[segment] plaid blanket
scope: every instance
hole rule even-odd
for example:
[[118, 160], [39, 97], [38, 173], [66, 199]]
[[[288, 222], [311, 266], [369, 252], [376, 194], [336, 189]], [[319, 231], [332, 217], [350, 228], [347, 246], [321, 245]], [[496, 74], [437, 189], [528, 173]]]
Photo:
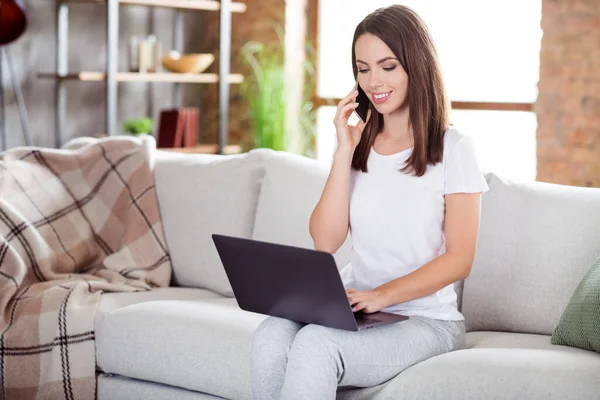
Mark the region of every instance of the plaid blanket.
[[152, 156], [156, 146], [153, 138], [112, 137], [100, 139], [86, 138], [70, 142], [62, 149], [22, 147], [0, 153], [0, 312], [0, 399], [95, 399], [96, 393], [94, 327], [94, 315], [101, 293], [105, 291], [142, 291], [169, 284], [171, 273], [170, 258], [162, 229], [152, 172]]

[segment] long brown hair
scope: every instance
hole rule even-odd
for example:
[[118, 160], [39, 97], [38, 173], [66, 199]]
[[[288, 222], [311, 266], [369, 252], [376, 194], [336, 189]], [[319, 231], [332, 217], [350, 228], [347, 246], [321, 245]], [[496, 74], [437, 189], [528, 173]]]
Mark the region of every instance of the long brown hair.
[[[442, 161], [444, 132], [447, 127], [449, 106], [442, 78], [437, 52], [429, 31], [422, 19], [412, 10], [406, 6], [395, 5], [378, 9], [367, 16], [356, 27], [352, 44], [352, 65], [355, 79], [358, 73], [356, 62], [355, 44], [358, 38], [367, 33], [375, 35], [389, 47], [408, 75], [407, 97], [409, 109], [409, 125], [412, 129], [414, 140], [414, 147], [405, 167], [400, 171], [412, 173], [417, 176], [421, 176], [426, 172], [428, 164], [435, 164]], [[371, 116], [363, 135], [353, 155], [352, 167], [367, 173], [367, 159], [376, 137], [384, 128], [383, 115], [376, 111], [368, 99]]]

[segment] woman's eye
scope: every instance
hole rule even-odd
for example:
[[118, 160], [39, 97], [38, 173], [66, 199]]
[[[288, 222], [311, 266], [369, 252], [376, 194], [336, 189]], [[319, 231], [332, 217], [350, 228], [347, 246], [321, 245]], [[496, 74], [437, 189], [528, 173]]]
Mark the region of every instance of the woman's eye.
[[382, 68], [387, 71], [391, 71], [395, 69], [397, 67], [395, 66], [390, 66]]
[[361, 69], [363, 70], [359, 69], [358, 72], [360, 73], [364, 73], [368, 71], [367, 69]]

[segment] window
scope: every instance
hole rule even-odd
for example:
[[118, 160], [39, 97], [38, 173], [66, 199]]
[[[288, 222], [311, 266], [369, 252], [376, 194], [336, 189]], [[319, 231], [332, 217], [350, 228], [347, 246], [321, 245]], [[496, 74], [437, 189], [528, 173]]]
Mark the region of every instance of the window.
[[351, 62], [351, 42], [355, 27], [368, 13], [379, 7], [400, 3], [411, 7], [424, 19], [430, 30], [438, 50], [447, 91], [452, 104], [451, 121], [459, 129], [474, 139], [479, 160], [484, 170], [506, 177], [534, 180], [536, 176], [536, 147], [535, 143], [537, 120], [532, 110], [537, 94], [541, 34], [541, 0], [507, 0], [500, 2], [483, 2], [479, 0], [373, 0], [369, 2], [354, 0], [320, 0], [318, 10], [318, 36], [317, 129], [317, 159], [330, 163], [335, 143], [335, 130], [332, 122], [336, 108], [327, 104], [335, 104], [350, 91], [354, 83]]

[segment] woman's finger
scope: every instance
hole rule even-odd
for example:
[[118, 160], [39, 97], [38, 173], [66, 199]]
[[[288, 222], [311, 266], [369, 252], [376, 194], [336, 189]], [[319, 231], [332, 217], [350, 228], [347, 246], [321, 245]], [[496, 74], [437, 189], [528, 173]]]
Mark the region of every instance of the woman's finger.
[[336, 121], [345, 123], [346, 124], [349, 117], [352, 112], [358, 105], [358, 103], [351, 103], [347, 105], [343, 107], [342, 107], [340, 112], [336, 117]]
[[347, 96], [341, 100], [340, 101], [338, 104], [336, 114], [336, 119], [339, 114], [341, 109], [341, 108], [347, 104], [352, 100], [358, 96], [358, 91], [356, 90], [354, 90]]
[[358, 122], [357, 126], [360, 130], [362, 132], [370, 119], [371, 115], [371, 109], [369, 108], [366, 118], [367, 119], [363, 122], [362, 120]]
[[365, 302], [361, 302], [354, 306], [352, 310], [354, 311], [352, 312], [357, 312], [362, 310], [366, 308], [367, 307], [367, 303]]
[[352, 306], [353, 305], [366, 301], [367, 297], [364, 294], [364, 293], [357, 291], [358, 292], [354, 292], [349, 298], [351, 302]]
[[353, 91], [347, 96], [342, 99], [338, 104], [338, 109], [342, 106], [343, 106], [354, 100], [358, 95], [358, 91], [354, 90], [356, 91]]
[[349, 294], [348, 298], [351, 305], [354, 305], [362, 301], [362, 297], [355, 293], [350, 295]]

